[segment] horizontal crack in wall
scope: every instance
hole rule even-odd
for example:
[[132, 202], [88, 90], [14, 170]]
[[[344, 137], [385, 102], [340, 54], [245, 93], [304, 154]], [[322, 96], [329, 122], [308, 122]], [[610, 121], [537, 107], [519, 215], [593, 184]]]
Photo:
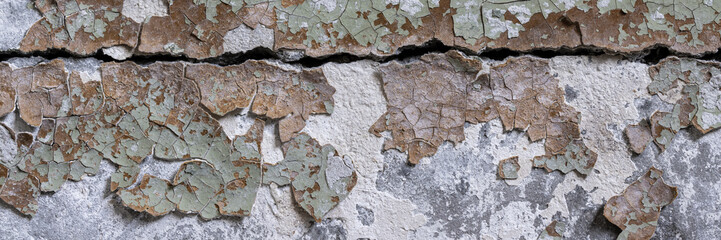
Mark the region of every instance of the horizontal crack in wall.
[[[374, 55], [360, 56], [347, 53], [341, 53], [318, 57], [304, 56], [299, 59], [284, 57], [283, 53], [287, 51], [282, 49], [277, 52], [265, 47], [258, 47], [242, 53], [226, 53], [217, 57], [202, 59], [189, 58], [184, 56], [174, 56], [170, 54], [135, 55], [123, 61], [130, 61], [142, 65], [146, 65], [156, 62], [167, 62], [180, 61], [194, 63], [206, 63], [224, 66], [241, 64], [249, 60], [277, 60], [290, 64], [309, 68], [321, 66], [328, 63], [349, 63], [367, 60], [383, 63], [394, 61], [404, 61], [416, 59], [430, 53], [444, 53], [451, 50], [460, 51], [469, 56], [474, 56], [498, 60], [503, 60], [509, 57], [532, 56], [543, 58], [551, 58], [559, 56], [595, 56], [606, 55], [621, 56], [626, 60], [651, 64], [655, 64], [665, 58], [672, 56], [705, 60], [712, 60], [721, 61], [721, 51], [699, 55], [677, 52], [670, 49], [666, 46], [658, 44], [638, 52], [616, 52], [602, 48], [585, 46], [572, 48], [548, 49], [538, 48], [528, 51], [516, 51], [506, 48], [488, 49], [478, 52], [474, 52], [468, 49], [445, 45], [440, 41], [434, 39], [419, 46], [408, 46], [400, 48], [397, 54], [386, 56], [378, 56]], [[47, 51], [37, 51], [30, 53], [23, 53], [19, 51], [10, 51], [0, 52], [0, 61], [6, 61], [11, 58], [38, 57], [50, 60], [58, 58], [94, 58], [104, 62], [119, 62], [111, 57], [99, 51], [91, 55], [83, 56], [64, 50], [52, 49]]]

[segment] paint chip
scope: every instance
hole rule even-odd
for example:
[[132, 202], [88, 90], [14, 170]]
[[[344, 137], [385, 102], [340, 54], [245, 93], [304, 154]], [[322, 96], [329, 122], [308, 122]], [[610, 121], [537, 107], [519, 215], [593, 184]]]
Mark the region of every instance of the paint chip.
[[651, 167], [645, 174], [626, 188], [621, 195], [614, 196], [608, 200], [604, 208], [604, 215], [609, 221], [623, 230], [618, 238], [621, 239], [650, 239], [653, 235], [658, 225], [657, 221], [659, 218], [662, 208], [672, 203], [678, 194], [676, 187], [670, 186], [665, 183], [662, 177], [663, 171]]
[[517, 179], [518, 177], [518, 171], [520, 170], [520, 166], [518, 162], [518, 158], [519, 157], [515, 156], [513, 157], [501, 160], [498, 165], [498, 174], [500, 178], [505, 179]]

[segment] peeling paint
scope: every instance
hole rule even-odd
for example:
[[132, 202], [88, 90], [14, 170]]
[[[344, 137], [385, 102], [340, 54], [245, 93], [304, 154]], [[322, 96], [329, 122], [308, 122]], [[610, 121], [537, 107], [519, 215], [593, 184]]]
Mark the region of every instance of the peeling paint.
[[[167, 1], [165, 5], [157, 1], [140, 4], [135, 0], [104, 2], [96, 2], [59, 0], [35, 1], [33, 6], [43, 14], [43, 18], [34, 24], [21, 43], [20, 50], [26, 52], [50, 49], [65, 49], [81, 55], [89, 55], [101, 48], [123, 45], [134, 49], [137, 54], [167, 53], [201, 59], [219, 56], [227, 52], [238, 52], [234, 47], [226, 48], [226, 42], [233, 39], [231, 30], [241, 28], [272, 30], [273, 50], [302, 50], [308, 55], [318, 57], [339, 53], [385, 56], [397, 53], [406, 46], [418, 46], [435, 39], [446, 45], [478, 51], [505, 48], [520, 51], [542, 48], [582, 47], [593, 46], [613, 51], [636, 52], [658, 45], [664, 45], [678, 52], [697, 54], [717, 51], [721, 32], [721, 6], [716, 2], [703, 3], [699, 1], [673, 4], [658, 0], [628, 1], [615, 0], [587, 1], [570, 0], [558, 1], [490, 1], [446, 0], [441, 1], [387, 0], [288, 1], [284, 0], [222, 0], [207, 1], [179, 0]], [[257, 42], [255, 47], [268, 46], [265, 42]]]
[[[84, 81], [81, 73], [73, 71], [68, 75], [63, 60], [55, 60], [13, 70], [6, 64], [0, 65], [4, 85], [19, 94], [18, 108], [20, 117], [32, 126], [38, 126], [37, 134], [21, 134], [16, 141], [21, 151], [13, 156], [16, 160], [3, 162], [4, 172], [10, 171], [12, 180], [3, 176], [5, 200], [25, 214], [32, 215], [38, 208], [36, 200], [40, 192], [57, 192], [68, 179], [79, 181], [86, 175], [97, 174], [102, 158], [109, 160], [118, 167], [110, 177], [110, 190], [116, 193], [124, 205], [134, 210], [157, 216], [176, 211], [199, 214], [202, 218], [213, 219], [221, 215], [250, 216], [258, 189], [263, 181], [261, 147], [265, 122], [257, 118], [245, 135], [231, 139], [211, 113], [223, 115], [238, 108], [250, 108], [255, 115], [279, 120], [280, 139], [295, 138], [310, 114], [332, 112], [334, 87], [329, 86], [320, 69], [296, 70], [263, 61], [251, 61], [241, 65], [221, 67], [206, 64], [156, 63], [144, 67], [131, 62], [113, 62], [100, 64], [101, 81]], [[304, 206], [318, 220], [350, 193], [356, 178], [350, 159], [326, 154], [337, 153], [329, 146], [324, 146], [323, 159], [316, 162], [325, 171], [317, 181], [325, 184], [321, 192], [306, 191], [308, 195], [299, 197], [319, 199]], [[138, 185], [142, 163], [150, 156], [168, 161], [184, 161], [172, 182], [150, 175], [143, 175]], [[260, 87], [273, 94], [255, 93]], [[297, 183], [303, 182], [299, 176]]]
[[525, 130], [531, 142], [545, 140], [546, 155], [534, 157], [534, 166], [545, 168], [549, 171], [558, 170], [567, 173], [573, 170], [585, 175], [589, 174], [596, 161], [597, 155], [583, 144], [578, 126], [581, 114], [565, 103], [563, 90], [558, 87], [557, 80], [547, 72], [548, 63], [544, 60], [527, 57], [512, 59], [491, 68], [488, 73], [482, 74], [483, 64], [480, 59], [463, 56], [460, 52], [452, 51], [445, 54], [434, 54], [424, 55], [421, 60], [404, 65], [397, 62], [392, 62], [381, 67], [385, 92], [388, 99], [388, 111], [371, 127], [370, 132], [379, 137], [381, 132], [390, 131], [392, 138], [385, 141], [384, 150], [395, 149], [406, 152], [410, 163], [417, 164], [421, 158], [431, 156], [445, 140], [458, 144], [464, 140], [463, 125], [467, 122], [474, 124], [500, 118], [506, 131]]
[[[612, 238], [623, 229], [619, 238], [651, 238], [658, 226], [657, 238], [711, 238], [720, 232], [711, 226], [721, 219], [712, 214], [719, 194], [717, 133], [721, 123], [721, 65], [714, 59], [721, 43], [721, 1], [597, 0], [482, 1], [460, 0], [115, 0], [111, 1], [59, 0], [0, 1], [0, 23], [11, 30], [0, 30], [0, 47], [7, 58], [0, 68], [0, 199], [21, 215], [0, 214], [0, 234], [12, 238], [87, 238], [84, 233], [110, 222], [117, 228], [101, 232], [101, 238], [235, 237], [256, 238], [486, 238]], [[657, 162], [668, 171], [667, 178], [683, 188], [666, 186], [655, 167], [614, 198], [628, 183]], [[604, 56], [562, 56], [545, 59], [524, 55], [587, 55], [597, 51]], [[94, 216], [86, 222], [68, 221], [84, 213]], [[649, 67], [646, 63], [664, 54], [673, 55]], [[98, 54], [98, 50], [120, 62], [112, 62]], [[33, 231], [16, 230], [15, 226], [31, 226]], [[187, 214], [199, 215], [204, 221], [183, 217]], [[242, 216], [242, 221], [230, 220], [224, 216]], [[438, 49], [454, 49], [441, 55]], [[659, 149], [647, 147], [652, 140]]]
[[[650, 124], [650, 134], [657, 146], [663, 150], [670, 144], [675, 135], [682, 129], [692, 126], [704, 134], [721, 127], [721, 101], [718, 89], [721, 87], [721, 65], [717, 62], [671, 57], [663, 60], [656, 65], [649, 67], [648, 71], [653, 81], [648, 87], [649, 94], [662, 96], [667, 99], [669, 104], [673, 104], [672, 112], [657, 111], [649, 118]], [[626, 134], [629, 140], [635, 140], [634, 132], [630, 132]], [[634, 151], [638, 150], [643, 151], [639, 145]], [[678, 95], [672, 99], [671, 95]]]
[[653, 235], [656, 229], [658, 219], [662, 208], [672, 203], [678, 194], [676, 187], [667, 185], [662, 178], [663, 171], [651, 167], [646, 174], [630, 185], [624, 191], [621, 195], [610, 198], [604, 208], [604, 215], [608, 220], [622, 229], [619, 239], [650, 239]]
[[19, 50], [26, 52], [41, 51], [52, 49], [64, 49], [82, 55], [89, 55], [101, 48], [120, 45], [131, 46], [137, 45], [140, 31], [140, 24], [123, 15], [119, 11], [122, 7], [123, 1], [100, 2], [76, 0], [49, 0], [45, 1], [34, 1], [34, 5], [44, 16], [28, 30], [20, 44]]
[[348, 158], [339, 156], [336, 150], [330, 145], [321, 146], [317, 141], [306, 134], [301, 134], [283, 145], [285, 159], [276, 165], [264, 164], [264, 183], [274, 183], [280, 185], [290, 185], [295, 199], [305, 211], [315, 218], [316, 222], [321, 222], [323, 216], [345, 198], [355, 186], [357, 179], [354, 166]]

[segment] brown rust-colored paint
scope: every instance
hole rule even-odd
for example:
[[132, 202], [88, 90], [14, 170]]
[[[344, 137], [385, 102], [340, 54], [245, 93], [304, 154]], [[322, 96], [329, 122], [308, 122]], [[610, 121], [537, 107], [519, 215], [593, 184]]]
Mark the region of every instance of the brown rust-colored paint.
[[653, 140], [651, 130], [648, 125], [647, 121], [642, 121], [641, 123], [634, 125], [630, 125], [626, 128], [624, 132], [629, 142], [631, 150], [633, 150], [637, 154], [641, 154], [646, 148], [648, 144]]
[[10, 66], [6, 63], [0, 63], [0, 116], [4, 116], [11, 112], [15, 109], [16, 94], [14, 84], [12, 80], [12, 70]]
[[97, 81], [93, 81], [83, 82], [81, 75], [77, 72], [72, 72], [69, 77], [68, 82], [68, 87], [71, 100], [72, 110], [71, 109], [72, 115], [87, 115], [95, 113], [103, 105], [104, 99], [102, 89], [101, 82]]
[[[482, 62], [478, 59], [464, 56], [455, 50], [444, 54], [430, 54], [422, 56], [419, 61], [405, 64], [394, 62], [383, 65], [379, 68], [382, 76], [385, 95], [388, 101], [388, 111], [375, 122], [369, 131], [379, 137], [381, 132], [390, 131], [392, 138], [385, 141], [384, 150], [397, 149], [408, 153], [410, 163], [417, 164], [421, 158], [433, 155], [443, 141], [458, 143], [464, 140], [463, 127], [466, 122], [474, 124], [500, 118], [505, 132], [515, 129], [526, 130], [530, 139], [534, 141], [545, 139], [546, 154], [536, 158], [558, 160], [563, 156], [569, 169], [558, 169], [566, 172], [574, 169], [583, 174], [588, 174], [596, 162], [596, 154], [586, 148], [581, 139], [578, 125], [580, 121], [580, 112], [565, 104], [564, 93], [558, 86], [558, 80], [549, 73], [549, 66], [546, 60], [527, 57], [509, 59], [504, 63], [491, 68], [488, 74], [477, 74], [482, 70]], [[554, 170], [542, 162], [533, 166]]]
[[672, 203], [678, 194], [676, 187], [670, 186], [665, 183], [662, 177], [663, 171], [651, 167], [647, 172], [636, 181], [632, 183], [625, 189], [621, 195], [614, 196], [608, 200], [604, 208], [604, 215], [609, 221], [623, 230], [618, 239], [650, 239], [653, 235], [656, 229], [662, 208]]
[[[190, 0], [178, 0], [170, 2], [168, 10], [168, 16], [160, 17], [151, 17], [149, 21], [144, 24], [140, 37], [140, 42], [137, 49], [143, 53], [160, 53], [183, 54], [192, 58], [202, 58], [217, 57], [224, 53], [223, 44], [223, 38], [227, 32], [244, 24], [254, 28], [259, 24], [271, 27], [275, 25], [275, 16], [270, 14], [272, 11], [266, 2], [252, 5], [246, 4], [239, 9], [234, 9], [229, 5], [221, 2], [216, 6], [200, 3]], [[208, 7], [214, 7], [212, 11], [208, 11]], [[215, 14], [209, 16], [210, 12]]]
[[24, 214], [32, 216], [37, 212], [38, 207], [37, 198], [40, 193], [39, 187], [40, 184], [37, 178], [33, 176], [18, 172], [13, 172], [12, 170], [8, 170], [5, 166], [0, 165], [0, 174], [5, 174], [6, 176], [5, 180], [2, 186], [0, 186], [0, 199], [14, 207], [19, 211]]
[[[721, 23], [718, 19], [719, 9], [712, 3], [694, 2], [677, 6], [642, 0], [611, 4], [612, 8], [602, 7], [598, 0], [574, 2], [572, 6], [546, 1], [508, 1], [504, 2], [459, 0], [442, 0], [429, 6], [430, 2], [421, 2], [422, 13], [407, 13], [399, 5], [354, 1], [333, 6], [343, 11], [328, 12], [303, 0], [246, 1], [238, 6], [232, 6], [223, 1], [204, 1], [182, 0], [168, 1], [168, 16], [154, 16], [144, 23], [135, 22], [121, 13], [123, 1], [88, 1], [48, 0], [35, 2], [34, 6], [44, 16], [29, 29], [20, 45], [20, 50], [26, 52], [64, 49], [75, 54], [90, 55], [102, 48], [114, 46], [127, 46], [139, 54], [179, 54], [198, 59], [216, 57], [224, 54], [223, 38], [229, 31], [244, 24], [251, 28], [262, 26], [274, 30], [274, 50], [288, 49], [301, 50], [307, 55], [317, 57], [346, 53], [362, 56], [369, 55], [386, 56], [399, 53], [405, 46], [419, 46], [435, 39], [446, 45], [478, 52], [488, 49], [508, 49], [516, 51], [529, 51], [535, 49], [550, 49], [592, 47], [623, 53], [638, 52], [657, 45], [666, 46], [677, 52], [697, 55], [717, 51], [721, 43]], [[353, 21], [367, 21], [370, 25], [360, 32], [351, 33]], [[527, 13], [511, 12], [511, 7], [526, 9]], [[296, 26], [292, 31], [288, 26]]]

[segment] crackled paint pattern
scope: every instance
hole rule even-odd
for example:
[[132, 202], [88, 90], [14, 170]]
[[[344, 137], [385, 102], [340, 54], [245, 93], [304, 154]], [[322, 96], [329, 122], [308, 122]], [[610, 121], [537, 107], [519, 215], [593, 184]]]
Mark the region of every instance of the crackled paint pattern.
[[330, 145], [321, 146], [317, 141], [305, 133], [282, 145], [285, 157], [284, 161], [276, 165], [264, 164], [263, 170], [264, 174], [264, 183], [275, 183], [279, 185], [290, 185], [294, 198], [317, 222], [321, 222], [323, 216], [345, 198], [355, 186], [357, 179], [353, 164], [349, 158], [339, 156], [336, 150]]
[[[33, 215], [38, 209], [37, 198], [40, 192], [57, 192], [67, 179], [79, 181], [86, 175], [96, 175], [102, 158], [117, 164], [117, 171], [110, 176], [110, 190], [117, 193], [124, 205], [134, 210], [157, 216], [176, 211], [198, 214], [209, 220], [224, 215], [249, 216], [262, 178], [261, 144], [265, 122], [257, 118], [245, 135], [231, 139], [211, 113], [223, 115], [237, 108], [249, 108], [260, 117], [279, 120], [280, 137], [286, 141], [314, 141], [309, 136], [297, 134], [310, 114], [332, 112], [334, 88], [328, 84], [321, 70], [282, 70], [279, 66], [262, 61], [251, 61], [238, 66], [218, 67], [204, 64], [156, 63], [143, 67], [131, 62], [103, 63], [100, 68], [101, 81], [85, 81], [79, 72], [67, 73], [62, 59], [53, 61], [14, 70], [8, 64], [0, 65], [3, 86], [7, 89], [3, 101], [3, 115], [13, 112], [16, 95], [20, 117], [27, 123], [38, 128], [36, 134], [21, 132], [15, 135], [18, 151], [12, 162], [2, 162], [0, 198], [24, 214]], [[323, 189], [303, 189], [296, 185], [297, 191], [306, 191], [311, 196], [299, 196], [295, 199], [313, 216], [320, 219], [351, 191], [355, 183], [355, 170], [349, 159], [338, 157], [332, 146], [326, 145], [318, 159], [304, 159], [302, 153], [289, 156], [290, 163], [280, 163], [288, 168], [308, 162], [329, 171], [327, 179], [314, 179], [315, 183], [323, 183]], [[138, 185], [134, 186], [141, 171], [141, 165], [149, 157], [167, 161], [184, 161], [172, 181], [145, 174]]]
[[653, 141], [662, 150], [666, 149], [678, 132], [682, 129], [692, 126], [699, 131], [704, 134], [721, 127], [721, 95], [719, 91], [721, 87], [721, 65], [717, 62], [671, 57], [649, 68], [649, 73], [653, 82], [648, 86], [648, 90], [651, 95], [658, 95], [666, 102], [673, 105], [672, 112], [657, 111], [652, 114], [646, 123], [644, 119], [639, 125], [651, 125], [647, 127], [633, 125], [628, 127], [626, 134], [635, 152], [642, 153], [649, 141]]
[[261, 182], [261, 173], [260, 166], [261, 162], [260, 147], [264, 122], [257, 119], [246, 134], [233, 140], [232, 145], [228, 139], [216, 139], [204, 157], [182, 163], [172, 182], [146, 174], [136, 188], [120, 190], [118, 194], [122, 200], [123, 204], [137, 211], [145, 211], [155, 216], [163, 215], [175, 210], [187, 213], [198, 213], [202, 218], [211, 219], [223, 215], [246, 216], [250, 214], [257, 190]]
[[672, 203], [678, 194], [676, 187], [670, 186], [665, 183], [662, 177], [663, 171], [651, 167], [646, 174], [628, 186], [621, 195], [610, 198], [606, 204], [604, 209], [603, 214], [609, 221], [623, 229], [618, 239], [650, 239], [656, 229], [658, 219], [662, 208]]
[[275, 25], [276, 20], [273, 14], [273, 2], [254, 0], [210, 0], [206, 1], [184, 0], [167, 1], [168, 9], [168, 16], [153, 16], [143, 24], [143, 30], [140, 35], [140, 42], [137, 50], [142, 53], [159, 53], [182, 54], [192, 58], [205, 58], [218, 56], [224, 53], [223, 38], [229, 31], [238, 27], [242, 24], [255, 28], [261, 25], [271, 28]]
[[478, 73], [483, 70], [483, 64], [480, 59], [464, 56], [458, 52], [452, 51], [445, 54], [434, 54], [424, 55], [421, 60], [407, 64], [392, 62], [381, 67], [385, 94], [388, 99], [388, 112], [379, 118], [369, 131], [380, 137], [382, 132], [390, 131], [391, 137], [384, 145], [384, 150], [397, 149], [408, 153], [409, 162], [417, 164], [421, 158], [433, 155], [443, 141], [450, 141], [456, 144], [464, 140], [464, 123], [468, 122], [474, 124], [500, 118], [506, 131], [517, 129], [526, 131], [531, 142], [544, 140], [546, 155], [534, 157], [533, 163], [534, 167], [544, 168], [549, 171], [558, 170], [565, 173], [575, 170], [580, 173], [586, 175], [590, 173], [596, 161], [597, 155], [583, 144], [578, 125], [581, 120], [580, 113], [565, 103], [563, 91], [558, 86], [557, 80], [548, 71], [548, 64], [546, 60], [526, 57], [511, 59], [502, 64], [490, 68], [488, 73]]
[[34, 6], [45, 16], [29, 30], [20, 47], [23, 52], [56, 48], [84, 55], [91, 54], [100, 48], [121, 45], [129, 47], [139, 54], [163, 53], [168, 54], [183, 54], [192, 58], [218, 57], [225, 52], [223, 45], [225, 34], [243, 24], [254, 29], [258, 27], [273, 29], [274, 49], [299, 49], [311, 56], [321, 56], [338, 53], [385, 56], [398, 52], [402, 47], [420, 45], [435, 38], [447, 45], [478, 51], [501, 48], [523, 51], [541, 48], [581, 47], [585, 46], [625, 52], [638, 51], [660, 44], [679, 52], [698, 54], [717, 51], [721, 43], [721, 2], [696, 0], [679, 2], [659, 0], [618, 1], [614, 0], [586, 1], [574, 0], [504, 1], [448, 0], [421, 1], [413, 0], [335, 0], [331, 1], [243, 0], [212, 0], [204, 1], [182, 0], [167, 1], [167, 16], [153, 16], [140, 24], [121, 14], [123, 0], [93, 1], [71, 0], [36, 0]]
[[332, 113], [334, 105], [332, 95], [336, 90], [328, 84], [320, 69], [313, 69], [298, 71], [284, 69], [256, 61], [249, 61], [241, 65], [223, 67], [207, 64], [191, 65], [186, 68], [186, 77], [197, 81], [202, 96], [201, 103], [215, 115], [224, 115], [233, 110], [250, 106], [250, 111], [255, 114], [266, 116], [272, 119], [281, 119], [279, 123], [279, 131], [282, 142], [287, 142], [299, 132], [305, 126], [305, 122], [311, 114]]
[[24, 52], [41, 51], [52, 49], [64, 49], [71, 52], [83, 55], [92, 54], [102, 47], [121, 46], [135, 47], [138, 43], [138, 36], [142, 25], [119, 13], [123, 6], [123, 0], [105, 0], [101, 1], [89, 0], [34, 0], [33, 5], [44, 16], [28, 30], [25, 37], [20, 44], [19, 49]]

